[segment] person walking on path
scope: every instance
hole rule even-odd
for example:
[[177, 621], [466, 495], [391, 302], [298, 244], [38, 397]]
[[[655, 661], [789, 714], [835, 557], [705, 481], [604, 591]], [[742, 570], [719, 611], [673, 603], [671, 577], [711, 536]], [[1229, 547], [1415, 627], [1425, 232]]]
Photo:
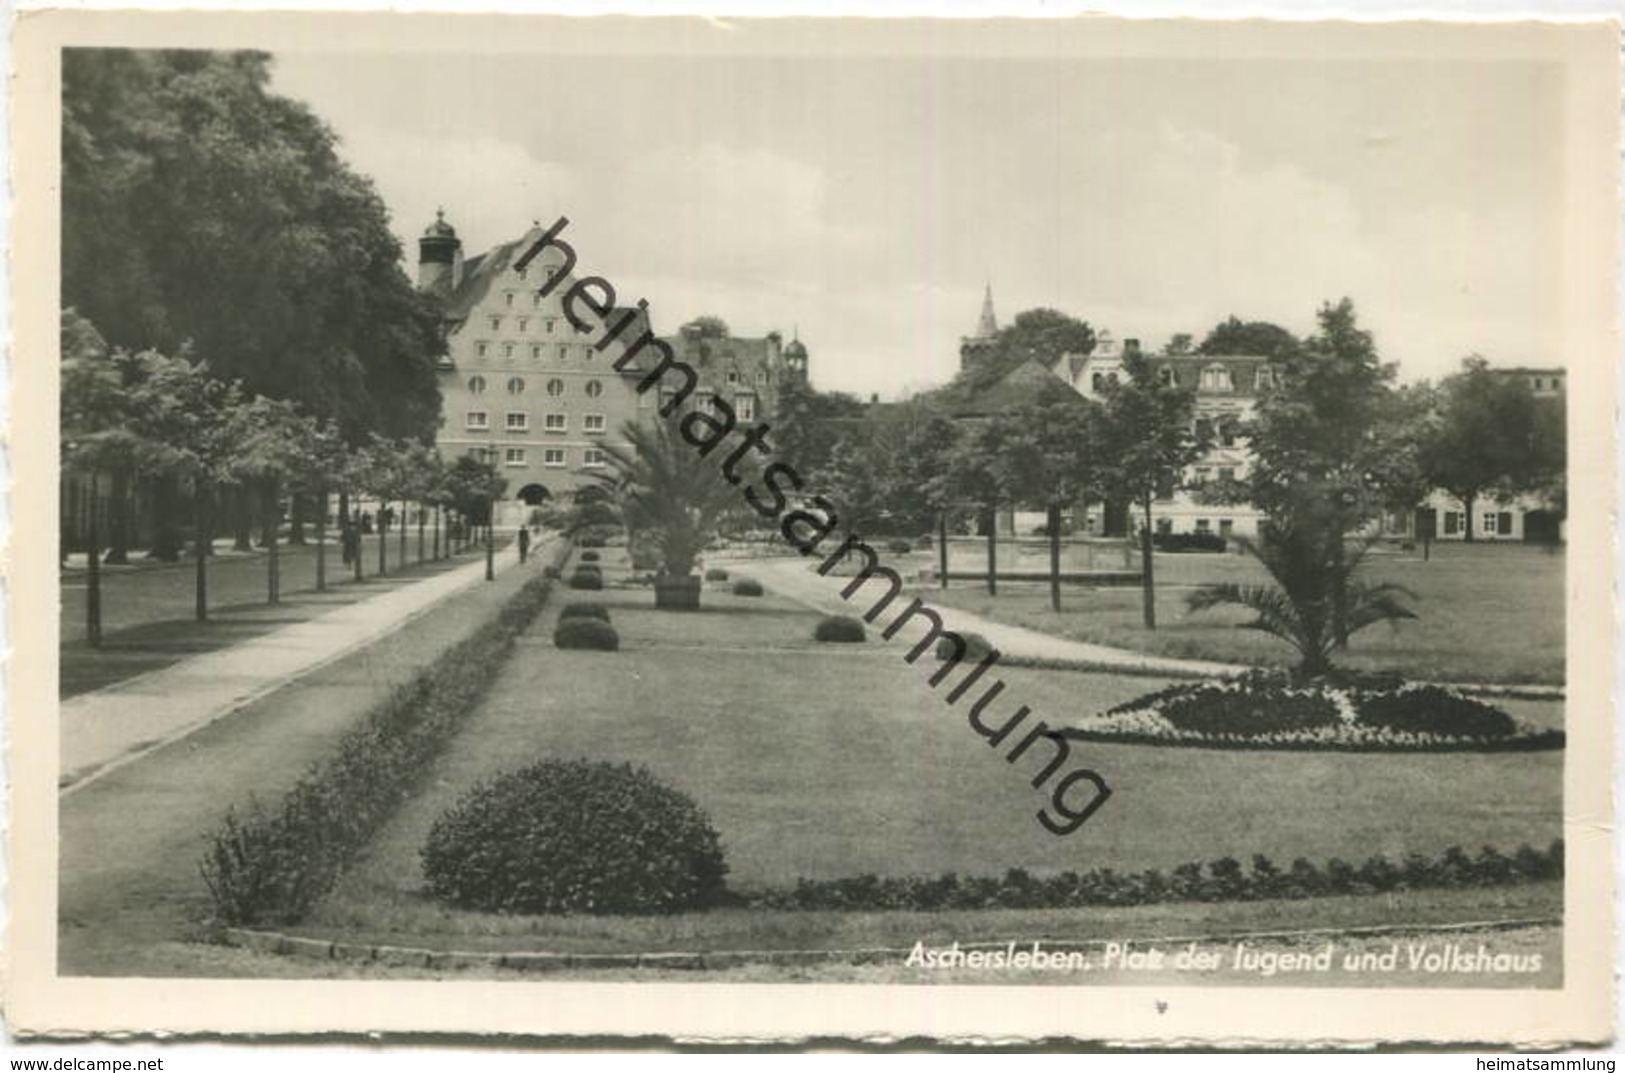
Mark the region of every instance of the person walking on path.
[[520, 563], [524, 563], [528, 557], [528, 553], [531, 541], [530, 530], [525, 526], [521, 526], [518, 531], [518, 543], [519, 559]]
[[359, 535], [355, 527], [350, 521], [346, 520], [341, 533], [342, 563], [347, 566], [353, 563], [359, 552]]

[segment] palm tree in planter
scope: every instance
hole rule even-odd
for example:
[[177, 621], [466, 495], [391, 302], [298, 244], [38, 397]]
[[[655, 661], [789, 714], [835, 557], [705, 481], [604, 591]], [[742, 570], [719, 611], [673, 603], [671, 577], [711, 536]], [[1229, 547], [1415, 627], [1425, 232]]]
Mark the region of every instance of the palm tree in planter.
[[1274, 585], [1215, 583], [1202, 586], [1187, 596], [1187, 607], [1194, 612], [1231, 604], [1252, 610], [1257, 617], [1243, 627], [1261, 630], [1294, 646], [1301, 660], [1293, 675], [1300, 680], [1323, 678], [1332, 670], [1331, 654], [1347, 636], [1375, 623], [1417, 618], [1401, 597], [1416, 598], [1407, 588], [1391, 583], [1367, 584], [1355, 576], [1374, 539], [1349, 548], [1334, 526], [1312, 523], [1293, 526], [1276, 522], [1261, 525], [1259, 539], [1234, 538], [1270, 573]]
[[572, 528], [578, 529], [615, 519], [633, 539], [644, 538], [657, 550], [660, 566], [655, 579], [656, 607], [691, 611], [699, 607], [702, 578], [695, 572], [701, 553], [717, 532], [723, 516], [738, 504], [739, 490], [722, 476], [718, 460], [705, 459], [678, 433], [675, 422], [660, 421], [650, 425], [628, 424], [622, 428], [626, 445], [604, 444], [608, 468], [585, 474], [608, 494], [586, 499]]

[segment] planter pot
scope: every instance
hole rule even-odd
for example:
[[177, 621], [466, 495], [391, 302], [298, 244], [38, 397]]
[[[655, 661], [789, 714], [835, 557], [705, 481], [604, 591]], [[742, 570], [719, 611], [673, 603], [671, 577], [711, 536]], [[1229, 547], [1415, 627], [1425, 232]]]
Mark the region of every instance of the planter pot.
[[655, 578], [654, 587], [657, 608], [673, 610], [699, 610], [702, 580], [699, 575], [675, 576], [661, 575]]

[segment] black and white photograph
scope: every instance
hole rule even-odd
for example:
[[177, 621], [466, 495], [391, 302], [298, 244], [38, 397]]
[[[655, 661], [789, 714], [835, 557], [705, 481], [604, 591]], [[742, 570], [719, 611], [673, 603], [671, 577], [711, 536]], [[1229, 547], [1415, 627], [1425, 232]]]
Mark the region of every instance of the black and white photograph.
[[1619, 77], [1617, 22], [1386, 23], [46, 12], [18, 24], [12, 421], [15, 482], [9, 771], [14, 779], [10, 1017], [21, 1030], [790, 1036], [1600, 1043], [1612, 1038], [1615, 447]]

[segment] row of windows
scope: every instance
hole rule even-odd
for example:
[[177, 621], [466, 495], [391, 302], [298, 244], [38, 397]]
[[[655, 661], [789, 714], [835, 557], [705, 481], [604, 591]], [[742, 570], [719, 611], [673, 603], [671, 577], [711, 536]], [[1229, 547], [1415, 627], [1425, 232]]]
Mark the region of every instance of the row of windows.
[[[590, 333], [592, 327], [578, 328], [565, 318], [520, 316], [512, 318], [518, 331], [524, 333], [529, 331], [533, 319], [540, 323], [542, 331], [548, 334], [569, 334], [584, 335]], [[492, 315], [488, 318], [491, 332], [500, 332], [505, 321], [504, 316]], [[506, 295], [510, 308], [513, 303], [514, 295], [510, 293]], [[541, 303], [540, 296], [534, 296], [534, 305], [539, 307]]]
[[[757, 412], [757, 397], [752, 394], [738, 394], [733, 397], [731, 405], [736, 419], [742, 421], [755, 420]], [[692, 396], [691, 405], [701, 412], [712, 415], [716, 414], [716, 396], [711, 393], [703, 393]], [[677, 391], [663, 388], [661, 392], [661, 408], [663, 412], [668, 410], [676, 403]]]
[[[1199, 390], [1206, 392], [1231, 392], [1235, 390], [1234, 383], [1230, 370], [1227, 366], [1216, 364], [1201, 369], [1199, 377]], [[1103, 372], [1096, 371], [1091, 375], [1091, 384], [1094, 392], [1102, 392], [1120, 383], [1119, 373], [1115, 371]], [[1164, 365], [1157, 370], [1158, 381], [1165, 386], [1178, 386], [1178, 376], [1173, 366]], [[1256, 370], [1255, 389], [1262, 390], [1273, 384], [1273, 370], [1267, 367], [1261, 367]]]
[[[549, 447], [541, 449], [542, 465], [549, 468], [566, 468], [569, 463], [569, 452], [564, 448]], [[502, 450], [502, 462], [509, 467], [523, 467], [530, 464], [528, 448], [509, 447]], [[581, 465], [585, 468], [600, 468], [607, 464], [607, 455], [601, 448], [588, 447], [581, 452]], [[470, 453], [477, 459], [488, 462], [492, 460], [495, 452], [489, 449], [477, 448]]]
[[[1495, 536], [1500, 535], [1514, 535], [1514, 524], [1511, 512], [1484, 512], [1481, 516], [1480, 525], [1475, 535]], [[1441, 516], [1443, 535], [1450, 536], [1463, 534], [1466, 526], [1466, 513], [1461, 511], [1442, 511]]]
[[[559, 344], [557, 348], [557, 359], [562, 362], [570, 361], [570, 353], [572, 349], [578, 350], [583, 361], [592, 361], [596, 354], [596, 349], [590, 346], [580, 346], [573, 348], [566, 344]], [[477, 358], [486, 358], [492, 356], [492, 344], [486, 341], [476, 341], [475, 352]], [[509, 342], [500, 344], [500, 353], [503, 358], [511, 359], [516, 356], [516, 344]], [[534, 360], [542, 360], [545, 352], [543, 344], [531, 344], [530, 349], [530, 357]]]
[[[553, 397], [559, 397], [565, 394], [566, 383], [563, 379], [554, 377], [547, 380], [544, 386], [546, 393]], [[506, 383], [506, 391], [513, 396], [523, 394], [526, 389], [526, 381], [521, 377], [510, 377]], [[487, 389], [487, 380], [482, 376], [476, 375], [469, 378], [466, 387], [471, 394], [481, 394]], [[599, 397], [603, 391], [603, 382], [597, 379], [589, 379], [585, 384], [583, 389], [586, 396], [594, 398]]]
[[[469, 431], [486, 431], [490, 428], [488, 411], [472, 410], [465, 413], [465, 429]], [[550, 433], [563, 433], [568, 431], [568, 415], [563, 413], [545, 413], [543, 417], [543, 430]], [[505, 430], [512, 432], [529, 431], [529, 413], [521, 411], [508, 411], [505, 415]], [[601, 434], [607, 431], [605, 414], [600, 413], [582, 414], [582, 431], [592, 434]]]

